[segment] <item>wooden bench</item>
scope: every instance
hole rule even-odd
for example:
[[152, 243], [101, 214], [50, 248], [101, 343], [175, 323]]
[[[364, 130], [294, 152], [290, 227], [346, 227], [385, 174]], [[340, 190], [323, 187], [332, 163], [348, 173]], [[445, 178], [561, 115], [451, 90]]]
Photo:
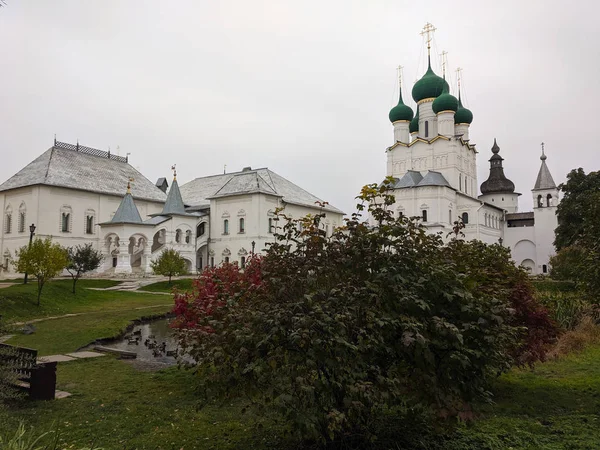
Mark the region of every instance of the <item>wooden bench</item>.
[[27, 391], [30, 399], [37, 400], [50, 400], [55, 398], [56, 380], [56, 362], [46, 363], [38, 363], [37, 358], [37, 350], [5, 344], [0, 344], [0, 358], [8, 363], [9, 367], [17, 374], [17, 386]]

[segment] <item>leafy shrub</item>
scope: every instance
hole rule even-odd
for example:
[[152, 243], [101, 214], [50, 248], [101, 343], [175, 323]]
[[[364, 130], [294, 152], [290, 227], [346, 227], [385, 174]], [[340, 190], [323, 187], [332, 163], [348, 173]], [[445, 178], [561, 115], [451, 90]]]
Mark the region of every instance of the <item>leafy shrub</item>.
[[373, 440], [373, 419], [392, 409], [429, 411], [439, 415], [469, 414], [471, 401], [490, 400], [489, 381], [516, 363], [525, 364], [542, 358], [556, 331], [545, 310], [535, 300], [525, 272], [513, 266], [506, 249], [477, 242], [463, 242], [457, 239], [445, 246], [441, 236], [428, 234], [417, 218], [394, 217], [387, 208], [394, 201], [384, 187], [368, 186], [362, 189], [360, 211], [368, 208], [376, 226], [371, 226], [356, 213], [329, 239], [321, 225], [322, 213], [296, 221], [282, 215], [285, 225], [263, 258], [252, 258], [244, 271], [230, 264], [203, 272], [191, 293], [176, 293], [176, 323], [183, 345], [190, 349], [205, 398], [226, 399], [240, 395], [288, 420], [293, 430], [305, 438], [333, 442], [354, 434]]

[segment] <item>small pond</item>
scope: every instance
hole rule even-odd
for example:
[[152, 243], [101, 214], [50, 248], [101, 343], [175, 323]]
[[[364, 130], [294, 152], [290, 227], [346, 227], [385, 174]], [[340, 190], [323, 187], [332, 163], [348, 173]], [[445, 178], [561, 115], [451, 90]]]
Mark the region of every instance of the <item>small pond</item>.
[[172, 365], [177, 363], [177, 357], [183, 355], [178, 355], [181, 351], [178, 347], [178, 343], [173, 331], [169, 326], [171, 319], [167, 318], [163, 318], [136, 325], [119, 340], [103, 344], [106, 347], [135, 352], [138, 360], [155, 362]]

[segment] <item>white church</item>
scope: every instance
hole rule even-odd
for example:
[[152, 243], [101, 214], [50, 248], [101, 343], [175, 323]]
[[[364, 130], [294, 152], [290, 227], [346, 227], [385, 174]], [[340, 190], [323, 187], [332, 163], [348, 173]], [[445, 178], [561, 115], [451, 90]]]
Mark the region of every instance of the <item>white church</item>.
[[[276, 209], [294, 218], [321, 212], [326, 214], [323, 226], [329, 236], [343, 221], [343, 212], [331, 205], [317, 206], [320, 199], [267, 168], [255, 169], [247, 167], [237, 172], [197, 178], [179, 187], [175, 174], [170, 187], [164, 177], [153, 183], [132, 167], [126, 158], [96, 149], [55, 141], [53, 146], [0, 186], [0, 204], [3, 212], [0, 239], [0, 277], [10, 276], [15, 251], [29, 242], [31, 224], [37, 237], [50, 236], [63, 246], [91, 243], [105, 255], [104, 264], [98, 271], [106, 275], [141, 276], [151, 273], [150, 263], [165, 249], [175, 249], [186, 259], [190, 273], [226, 262], [237, 262], [242, 268], [252, 252], [261, 252], [273, 238]], [[459, 82], [457, 96], [452, 95], [447, 81], [433, 72], [429, 57], [427, 72], [413, 85], [412, 96], [417, 105], [416, 113], [403, 102], [401, 82], [399, 102], [388, 114], [393, 127], [394, 143], [387, 150], [387, 177], [393, 177], [394, 211], [397, 215], [420, 216], [430, 232], [446, 236], [457, 219], [462, 219], [466, 239], [477, 239], [487, 243], [499, 243], [510, 248], [515, 263], [524, 266], [533, 274], [543, 274], [549, 271], [549, 259], [554, 253], [554, 231], [557, 225], [558, 190], [545, 162], [546, 156], [542, 151], [540, 171], [532, 189], [534, 212], [519, 212], [516, 186], [505, 176], [499, 148], [495, 140], [491, 150], [489, 178], [481, 184], [479, 196], [476, 166], [477, 150], [468, 137], [474, 114], [462, 104]], [[429, 54], [432, 26], [428, 23], [425, 28]]]
[[477, 239], [487, 243], [499, 243], [510, 248], [515, 263], [523, 266], [532, 274], [544, 274], [549, 272], [549, 259], [555, 252], [553, 244], [555, 229], [557, 225], [556, 211], [559, 200], [558, 189], [545, 162], [547, 158], [542, 147], [541, 166], [531, 192], [534, 200], [534, 212], [519, 212], [518, 198], [521, 194], [515, 192], [515, 184], [505, 177], [499, 146], [495, 139], [491, 151], [489, 178], [481, 184], [479, 196], [476, 166], [477, 149], [469, 140], [469, 131], [473, 118], [473, 113], [462, 104], [459, 81], [457, 97], [451, 94], [447, 81], [432, 71], [430, 56], [430, 34], [434, 28], [427, 23], [423, 34], [427, 34], [428, 54], [428, 67], [426, 73], [413, 85], [412, 96], [417, 105], [416, 113], [403, 101], [401, 84], [398, 104], [389, 111], [389, 118], [393, 126], [394, 144], [387, 148], [387, 176], [394, 178], [393, 191], [396, 202], [392, 207], [395, 214], [421, 217], [429, 232], [447, 235], [452, 229], [454, 222], [460, 218], [465, 225], [464, 232], [466, 239]]
[[31, 225], [35, 225], [35, 236], [42, 238], [49, 236], [64, 247], [91, 243], [104, 254], [103, 266], [97, 271], [108, 276], [143, 276], [151, 273], [150, 262], [158, 257], [164, 249], [175, 249], [186, 259], [190, 273], [226, 262], [237, 262], [242, 268], [252, 252], [261, 252], [273, 238], [276, 225], [276, 210], [281, 209], [288, 217], [299, 218], [309, 214], [325, 213], [323, 227], [329, 235], [341, 224], [344, 213], [331, 205], [319, 206], [320, 199], [267, 168], [255, 169], [248, 167], [236, 172], [197, 178], [179, 187], [175, 173], [170, 188], [164, 177], [153, 183], [131, 166], [127, 158], [85, 146], [54, 141], [53, 146], [0, 186], [0, 203], [3, 209], [2, 230], [0, 237], [0, 253], [2, 257], [0, 276], [15, 275], [11, 262], [17, 250], [29, 242]]

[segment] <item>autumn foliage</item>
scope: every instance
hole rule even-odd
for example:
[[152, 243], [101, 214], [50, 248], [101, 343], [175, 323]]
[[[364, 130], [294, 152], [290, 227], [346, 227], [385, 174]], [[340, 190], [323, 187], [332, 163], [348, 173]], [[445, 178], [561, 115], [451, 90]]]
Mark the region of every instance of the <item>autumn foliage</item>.
[[[507, 248], [460, 240], [460, 226], [451, 240], [427, 233], [418, 218], [394, 217], [387, 208], [394, 202], [384, 186], [369, 185], [362, 189], [358, 211], [328, 238], [321, 223], [324, 213], [294, 221], [282, 215], [283, 228], [262, 258], [252, 258], [244, 270], [231, 263], [203, 271], [191, 292], [175, 294], [176, 327], [181, 340], [193, 358], [204, 399], [245, 398], [258, 407], [274, 411], [303, 438], [327, 442], [341, 442], [353, 436], [369, 441], [376, 439], [374, 420], [394, 410], [410, 414], [426, 410], [434, 417], [465, 414], [475, 402], [491, 400], [490, 381], [516, 364], [526, 364], [542, 358], [556, 331], [545, 310], [536, 303], [526, 274], [511, 262]], [[364, 221], [360, 212], [368, 210], [373, 221]]]

